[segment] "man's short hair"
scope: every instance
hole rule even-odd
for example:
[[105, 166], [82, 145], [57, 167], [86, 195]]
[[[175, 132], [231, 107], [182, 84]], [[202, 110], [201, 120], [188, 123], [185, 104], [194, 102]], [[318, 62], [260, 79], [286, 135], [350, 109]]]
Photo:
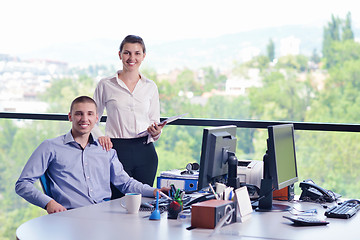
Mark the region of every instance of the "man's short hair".
[[74, 105], [78, 103], [93, 103], [95, 106], [97, 110], [97, 105], [95, 101], [90, 97], [86, 96], [80, 96], [76, 98], [72, 101], [70, 108], [70, 112], [71, 114]]

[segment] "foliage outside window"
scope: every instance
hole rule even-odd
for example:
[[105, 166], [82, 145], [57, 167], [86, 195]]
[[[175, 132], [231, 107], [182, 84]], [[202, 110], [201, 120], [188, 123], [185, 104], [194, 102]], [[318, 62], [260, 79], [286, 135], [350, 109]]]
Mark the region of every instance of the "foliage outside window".
[[[143, 74], [156, 82], [159, 89], [161, 105], [161, 116], [166, 117], [186, 113], [189, 118], [276, 120], [287, 121], [357, 123], [360, 118], [360, 44], [354, 41], [354, 36], [351, 29], [351, 14], [343, 20], [333, 16], [324, 31], [322, 58], [314, 48], [312, 56], [290, 55], [277, 58], [274, 54], [274, 43], [270, 38], [266, 56], [258, 56], [247, 62], [236, 64], [229, 75], [251, 81], [250, 75], [254, 72], [258, 74], [261, 85], [249, 88], [242, 95], [230, 96], [224, 94], [228, 77], [209, 66], [198, 70], [182, 69], [174, 80], [161, 78], [155, 69], [142, 69]], [[0, 239], [13, 238], [15, 230], [22, 222], [46, 213], [45, 211], [30, 205], [14, 193], [14, 184], [30, 154], [44, 139], [54, 137], [67, 132], [72, 125], [65, 122], [43, 121], [16, 121], [0, 119], [0, 172], [0, 212]], [[300, 179], [312, 178], [316, 183], [350, 198], [360, 198], [359, 175], [356, 170], [360, 167], [357, 157], [360, 152], [358, 145], [360, 136], [356, 133], [347, 133], [307, 132], [296, 131], [296, 145]], [[186, 163], [199, 161], [201, 145], [202, 127], [166, 126], [160, 139], [156, 144], [159, 157], [159, 171], [185, 167]], [[41, 99], [49, 104], [48, 111], [52, 113], [67, 113], [70, 102], [78, 95], [92, 95], [97, 82], [97, 72], [94, 66], [86, 70], [75, 70], [79, 75], [78, 79], [61, 78], [52, 81], [51, 85]], [[266, 148], [267, 131], [254, 129], [238, 129], [237, 155], [239, 159], [248, 159], [261, 160]], [[115, 74], [115, 70], [99, 67], [105, 75]]]

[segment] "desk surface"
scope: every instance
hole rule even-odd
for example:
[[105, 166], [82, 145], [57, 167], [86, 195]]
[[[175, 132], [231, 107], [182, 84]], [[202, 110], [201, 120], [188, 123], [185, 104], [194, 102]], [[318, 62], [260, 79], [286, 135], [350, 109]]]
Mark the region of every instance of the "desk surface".
[[[201, 229], [185, 230], [191, 223], [167, 219], [167, 213], [162, 213], [160, 221], [152, 221], [148, 219], [150, 212], [141, 212], [138, 214], [127, 214], [125, 209], [120, 206], [120, 199], [118, 199], [98, 204], [49, 215], [42, 216], [31, 220], [22, 224], [16, 231], [17, 238], [21, 240], [40, 240], [44, 239], [63, 240], [79, 240], [83, 239], [90, 240], [99, 240], [130, 239], [134, 240], [141, 239], [169, 239], [173, 240], [180, 239], [208, 239], [213, 230], [209, 229]], [[303, 239], [357, 239], [360, 234], [360, 213], [356, 214], [352, 219], [336, 219], [328, 218], [329, 224], [325, 226], [297, 227], [293, 226], [290, 221], [281, 217], [284, 215], [292, 215], [287, 212], [272, 212], [268, 213], [258, 212], [253, 212], [250, 218], [243, 223], [237, 222], [221, 228], [219, 233], [213, 235], [210, 239], [219, 239], [223, 240], [230, 239]], [[321, 205], [313, 203], [293, 203], [292, 206], [298, 210], [302, 210], [317, 209], [319, 218], [325, 218], [324, 213], [325, 209]]]

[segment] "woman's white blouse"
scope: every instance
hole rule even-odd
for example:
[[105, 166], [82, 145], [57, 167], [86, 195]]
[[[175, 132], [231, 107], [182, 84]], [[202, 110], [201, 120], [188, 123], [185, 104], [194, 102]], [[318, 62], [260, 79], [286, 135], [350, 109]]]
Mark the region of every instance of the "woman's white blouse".
[[[97, 104], [97, 108], [100, 119], [104, 112], [105, 108], [107, 112], [107, 118], [105, 130], [105, 135], [111, 138], [137, 138], [139, 133], [145, 131], [151, 124], [160, 122], [160, 108], [158, 88], [154, 82], [142, 76], [135, 87], [133, 92], [131, 93], [123, 81], [118, 78], [118, 73], [114, 76], [100, 80], [96, 88], [94, 95], [94, 99]], [[97, 137], [104, 136], [98, 126], [95, 126], [92, 132]], [[148, 138], [148, 142], [156, 141], [160, 136], [160, 134], [153, 139], [149, 133]]]

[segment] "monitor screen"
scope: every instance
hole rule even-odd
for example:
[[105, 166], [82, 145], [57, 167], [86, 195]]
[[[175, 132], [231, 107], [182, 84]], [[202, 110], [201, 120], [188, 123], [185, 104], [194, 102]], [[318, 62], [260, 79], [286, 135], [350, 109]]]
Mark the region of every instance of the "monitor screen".
[[286, 124], [282, 125], [268, 126], [269, 136], [269, 146], [272, 153], [270, 157], [273, 158], [272, 162], [275, 166], [275, 171], [273, 174], [273, 187], [276, 189], [281, 189], [290, 185], [298, 181], [296, 158], [294, 136], [293, 124]]
[[226, 183], [226, 180], [228, 172], [228, 167], [227, 160], [229, 156], [229, 152], [235, 154], [236, 148], [236, 126], [230, 125], [231, 126], [226, 126], [207, 128], [203, 129], [203, 134], [201, 155], [199, 173], [198, 186], [198, 190], [202, 189], [209, 186], [209, 183], [214, 184], [218, 182]]
[[282, 124], [268, 127], [267, 153], [264, 156], [264, 178], [260, 190], [260, 195], [259, 208], [270, 210], [275, 210], [279, 208], [278, 210], [283, 210], [287, 209], [286, 205], [284, 208], [280, 205], [276, 205], [272, 204], [272, 191], [276, 189], [281, 189], [291, 185], [298, 181], [294, 134], [294, 128], [293, 124]]

